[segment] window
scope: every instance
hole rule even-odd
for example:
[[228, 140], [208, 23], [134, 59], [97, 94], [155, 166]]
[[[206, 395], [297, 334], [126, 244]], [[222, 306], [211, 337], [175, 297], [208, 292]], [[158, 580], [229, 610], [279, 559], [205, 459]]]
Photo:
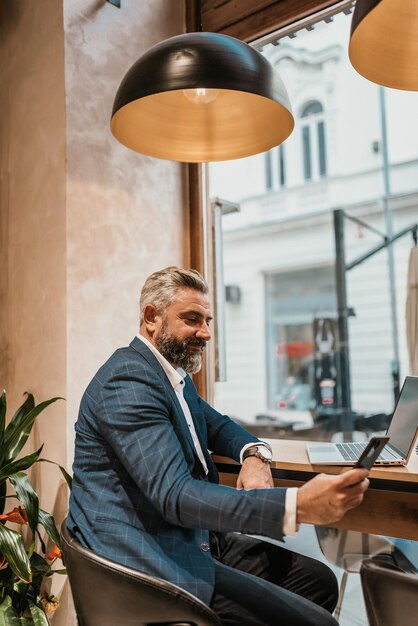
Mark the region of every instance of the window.
[[278, 154], [278, 166], [279, 180], [279, 184], [282, 188], [285, 184], [285, 148], [283, 144], [282, 144], [277, 148]]
[[285, 186], [286, 182], [285, 159], [285, 149], [284, 145], [281, 145], [276, 148], [265, 153], [266, 190], [277, 190]]
[[[323, 358], [316, 349], [318, 332], [317, 328], [319, 320], [329, 319], [329, 312], [336, 310], [334, 271], [332, 265], [295, 271], [267, 274], [265, 281], [266, 305], [266, 339], [268, 366], [268, 408], [280, 410], [309, 410], [318, 407], [316, 382], [331, 377], [329, 372], [321, 372]], [[329, 353], [334, 352], [335, 345], [330, 347]]]
[[316, 180], [326, 175], [326, 154], [325, 131], [325, 124], [323, 114], [323, 106], [318, 102], [312, 102], [304, 107], [301, 114], [302, 132], [303, 166], [305, 180]]
[[[223, 254], [222, 272], [224, 284], [235, 288], [241, 297], [225, 300], [223, 307], [225, 327], [226, 381], [214, 383], [215, 407], [255, 431], [262, 421], [268, 431], [266, 437], [283, 436], [274, 424], [287, 422], [286, 437], [326, 439], [341, 433], [343, 356], [338, 339], [339, 316], [336, 281], [334, 211], [337, 206], [357, 221], [345, 220], [345, 251], [347, 264], [370, 251], [383, 241], [377, 232], [386, 232], [383, 204], [384, 164], [380, 147], [382, 139], [379, 88], [358, 76], [347, 59], [350, 17], [339, 12], [330, 23], [322, 22], [273, 43], [264, 43], [262, 51], [278, 71], [285, 84], [295, 116], [295, 129], [285, 144], [267, 153], [231, 162], [209, 164], [209, 195], [234, 203], [239, 210], [222, 213], [220, 232]], [[394, 349], [390, 273], [385, 249], [346, 272], [348, 306], [353, 313], [348, 318], [348, 335], [351, 401], [357, 431], [368, 424], [366, 416], [380, 414], [382, 430], [394, 407], [393, 371]], [[418, 93], [385, 90], [391, 189], [388, 201], [392, 212], [394, 234], [415, 223], [418, 200], [418, 145], [412, 138], [418, 136]], [[394, 245], [401, 381], [409, 372], [404, 315], [410, 238], [402, 237]], [[311, 418], [312, 430], [304, 436], [298, 429], [305, 426]], [[364, 229], [363, 221], [377, 230]]]
[[273, 190], [273, 186], [272, 155], [271, 151], [269, 151], [265, 153], [265, 161], [266, 183], [266, 190]]

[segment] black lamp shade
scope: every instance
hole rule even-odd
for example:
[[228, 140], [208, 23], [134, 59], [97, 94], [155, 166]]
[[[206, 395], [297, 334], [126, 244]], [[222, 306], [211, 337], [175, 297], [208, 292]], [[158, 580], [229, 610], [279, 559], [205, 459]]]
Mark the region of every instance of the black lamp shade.
[[350, 60], [355, 69], [364, 77], [378, 84], [393, 88], [414, 91], [418, 91], [418, 0], [357, 0], [353, 15], [349, 51]]
[[113, 135], [124, 145], [134, 150], [151, 156], [183, 162], [206, 162], [240, 158], [268, 150], [284, 141], [293, 130], [294, 122], [287, 93], [282, 81], [271, 65], [257, 50], [237, 39], [214, 33], [192, 33], [174, 37], [159, 43], [144, 54], [127, 72], [117, 92], [112, 111], [111, 128]]

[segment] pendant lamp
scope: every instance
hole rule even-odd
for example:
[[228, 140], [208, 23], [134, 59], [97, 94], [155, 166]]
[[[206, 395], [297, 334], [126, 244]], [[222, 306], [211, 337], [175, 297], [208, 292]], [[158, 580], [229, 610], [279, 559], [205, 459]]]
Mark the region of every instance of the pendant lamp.
[[418, 0], [357, 0], [352, 20], [351, 35], [349, 50], [350, 61], [356, 70], [367, 79], [384, 86], [398, 89], [418, 91]]
[[294, 123], [287, 92], [280, 78], [271, 65], [259, 52], [244, 42], [228, 36], [214, 33], [196, 32], [173, 37], [158, 44], [145, 53], [129, 70], [123, 79], [115, 96], [111, 121], [112, 134], [124, 145], [136, 151], [159, 158], [192, 163], [235, 159], [266, 151], [283, 142], [291, 133]]

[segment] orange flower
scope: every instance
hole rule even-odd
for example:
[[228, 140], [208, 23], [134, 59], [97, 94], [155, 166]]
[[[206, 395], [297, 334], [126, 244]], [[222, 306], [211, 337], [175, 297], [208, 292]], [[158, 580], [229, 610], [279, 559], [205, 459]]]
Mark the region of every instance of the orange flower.
[[13, 510], [8, 513], [0, 515], [0, 520], [8, 521], [22, 525], [27, 523], [28, 520], [26, 510], [20, 507], [18, 509], [16, 506]]
[[53, 560], [57, 558], [62, 558], [62, 554], [60, 549], [59, 549], [57, 545], [55, 545], [52, 551], [46, 555], [46, 558], [49, 560]]

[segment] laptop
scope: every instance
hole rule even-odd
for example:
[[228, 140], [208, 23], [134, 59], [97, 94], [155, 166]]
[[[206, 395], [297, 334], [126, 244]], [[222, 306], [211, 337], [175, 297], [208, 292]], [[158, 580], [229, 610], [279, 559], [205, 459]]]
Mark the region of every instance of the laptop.
[[[386, 433], [390, 440], [381, 453], [375, 463], [377, 465], [405, 465], [408, 461], [410, 455], [413, 450], [418, 428], [418, 377], [407, 376], [405, 380], [398, 399], [389, 428]], [[354, 442], [352, 443], [317, 443], [307, 444], [308, 456], [311, 464], [354, 465], [368, 442]]]

